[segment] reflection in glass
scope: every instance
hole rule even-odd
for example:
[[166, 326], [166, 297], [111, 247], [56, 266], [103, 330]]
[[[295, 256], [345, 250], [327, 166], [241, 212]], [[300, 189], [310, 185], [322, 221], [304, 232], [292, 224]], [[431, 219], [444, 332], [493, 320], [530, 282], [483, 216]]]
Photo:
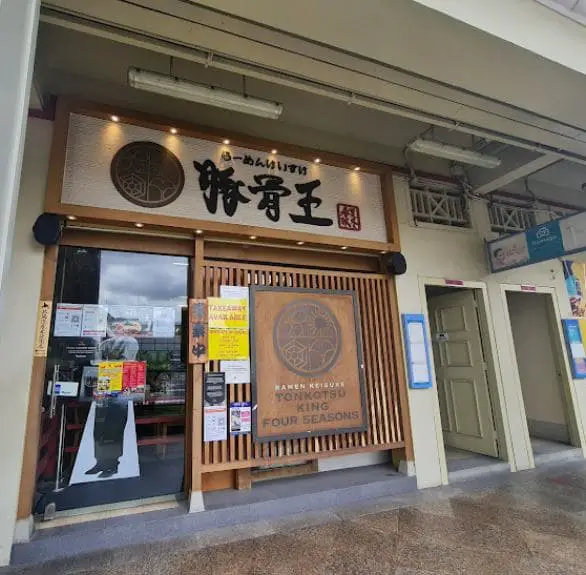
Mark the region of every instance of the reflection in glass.
[[[181, 492], [183, 479], [186, 365], [184, 350], [183, 319], [186, 315], [189, 263], [187, 258], [83, 248], [65, 247], [60, 249], [57, 271], [54, 310], [62, 303], [81, 304], [106, 313], [103, 333], [86, 337], [82, 328], [80, 337], [51, 337], [47, 364], [45, 405], [38, 471], [39, 513], [53, 500], [59, 510], [84, 507]], [[75, 397], [56, 396], [51, 382], [54, 376], [57, 382], [77, 382], [79, 391]]]

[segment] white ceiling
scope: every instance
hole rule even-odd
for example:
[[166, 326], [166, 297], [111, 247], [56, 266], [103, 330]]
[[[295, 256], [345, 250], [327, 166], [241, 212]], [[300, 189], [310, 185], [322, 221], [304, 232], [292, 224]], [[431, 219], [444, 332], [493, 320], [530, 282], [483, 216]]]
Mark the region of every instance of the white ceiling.
[[[250, 77], [243, 85], [243, 76], [162, 54], [157, 51], [129, 45], [49, 24], [40, 23], [35, 74], [35, 82], [41, 94], [65, 94], [129, 109], [225, 130], [227, 136], [236, 132], [338, 153], [399, 166], [404, 165], [403, 149], [408, 143], [430, 127], [427, 123], [357, 106]], [[198, 82], [213, 85], [282, 103], [285, 111], [278, 121], [266, 120], [151, 94], [129, 88], [126, 81], [127, 69], [132, 66], [168, 73]], [[581, 184], [586, 181], [586, 167], [562, 162], [534, 175], [530, 180], [543, 183], [544, 193], [553, 190], [554, 200], [586, 204], [586, 194], [581, 193]], [[483, 149], [487, 153], [498, 153], [503, 160], [503, 168], [512, 169], [518, 164], [536, 158], [536, 154], [494, 142]], [[449, 162], [419, 155], [410, 155], [416, 170], [445, 176], [450, 174]], [[436, 127], [434, 137], [449, 143], [466, 147], [479, 144], [472, 136]], [[480, 183], [494, 176], [489, 170], [471, 170], [469, 175]], [[514, 185], [508, 188], [518, 193], [525, 188]]]

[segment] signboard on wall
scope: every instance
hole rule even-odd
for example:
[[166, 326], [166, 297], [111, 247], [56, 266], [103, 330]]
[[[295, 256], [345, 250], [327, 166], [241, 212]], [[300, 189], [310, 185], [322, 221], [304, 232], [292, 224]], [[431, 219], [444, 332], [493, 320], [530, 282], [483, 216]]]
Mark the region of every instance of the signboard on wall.
[[274, 288], [262, 286], [251, 289], [252, 362], [253, 430], [255, 440], [259, 442], [366, 430], [367, 422], [359, 317], [353, 292], [288, 288]]
[[522, 232], [504, 237], [487, 243], [487, 249], [490, 267], [493, 273], [557, 258], [586, 249], [586, 212], [579, 213], [539, 225]]
[[336, 167], [272, 153], [120, 123], [114, 124], [106, 120], [73, 113], [70, 120], [61, 202], [68, 204], [189, 218], [205, 221], [242, 225], [382, 242], [387, 242], [380, 178], [377, 174]]

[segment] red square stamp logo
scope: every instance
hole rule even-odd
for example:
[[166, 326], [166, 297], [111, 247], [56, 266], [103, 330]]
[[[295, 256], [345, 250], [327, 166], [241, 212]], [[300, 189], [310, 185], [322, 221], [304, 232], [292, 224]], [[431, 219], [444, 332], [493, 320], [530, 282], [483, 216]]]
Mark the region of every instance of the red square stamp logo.
[[358, 206], [356, 206], [345, 204], [337, 204], [337, 213], [338, 227], [343, 230], [354, 231], [361, 231], [360, 211]]

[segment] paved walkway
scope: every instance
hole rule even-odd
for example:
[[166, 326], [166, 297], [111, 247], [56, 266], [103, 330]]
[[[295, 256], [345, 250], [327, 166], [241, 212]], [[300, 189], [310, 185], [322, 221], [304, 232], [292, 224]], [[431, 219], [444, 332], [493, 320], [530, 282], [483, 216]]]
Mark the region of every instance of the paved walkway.
[[213, 530], [176, 541], [122, 549], [34, 567], [7, 570], [2, 572], [24, 575], [123, 575], [171, 575], [322, 574], [415, 575], [438, 574], [530, 574], [566, 575], [586, 573], [586, 462], [580, 461], [561, 466], [501, 476], [495, 478], [366, 502], [361, 506], [308, 513], [281, 520]]

